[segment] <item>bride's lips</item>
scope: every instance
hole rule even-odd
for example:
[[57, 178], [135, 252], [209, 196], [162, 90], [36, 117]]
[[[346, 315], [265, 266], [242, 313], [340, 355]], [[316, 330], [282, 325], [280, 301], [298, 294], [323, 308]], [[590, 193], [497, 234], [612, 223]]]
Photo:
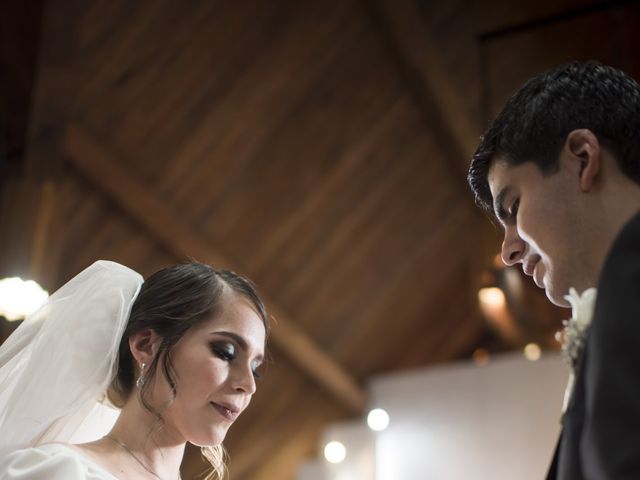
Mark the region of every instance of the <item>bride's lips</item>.
[[234, 407], [222, 405], [218, 404], [214, 402], [210, 402], [210, 403], [218, 413], [226, 419], [232, 422], [236, 420], [240, 414], [239, 410], [235, 409]]

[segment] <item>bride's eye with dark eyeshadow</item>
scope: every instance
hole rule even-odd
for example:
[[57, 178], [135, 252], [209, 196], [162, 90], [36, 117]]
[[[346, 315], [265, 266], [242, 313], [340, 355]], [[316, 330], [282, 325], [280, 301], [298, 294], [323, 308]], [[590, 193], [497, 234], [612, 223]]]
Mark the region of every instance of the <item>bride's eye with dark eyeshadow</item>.
[[255, 380], [257, 380], [261, 378], [262, 377], [261, 368], [260, 370], [261, 365], [257, 365], [252, 367], [252, 373]]
[[212, 353], [221, 359], [227, 361], [231, 361], [235, 359], [236, 355], [236, 351], [235, 347], [232, 343], [226, 342], [211, 342], [210, 346]]

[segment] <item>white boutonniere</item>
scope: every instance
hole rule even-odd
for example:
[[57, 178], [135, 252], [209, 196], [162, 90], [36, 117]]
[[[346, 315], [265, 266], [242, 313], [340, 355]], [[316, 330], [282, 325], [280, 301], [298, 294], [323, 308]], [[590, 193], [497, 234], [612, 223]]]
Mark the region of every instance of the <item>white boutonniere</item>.
[[586, 289], [580, 296], [574, 288], [570, 288], [569, 295], [565, 296], [572, 308], [572, 316], [570, 319], [563, 321], [564, 329], [557, 335], [557, 339], [562, 343], [561, 351], [563, 359], [571, 368], [571, 372], [565, 394], [563, 405], [563, 412], [566, 410], [573, 391], [575, 376], [575, 368], [585, 346], [587, 334], [592, 321], [594, 308], [597, 292], [595, 288]]

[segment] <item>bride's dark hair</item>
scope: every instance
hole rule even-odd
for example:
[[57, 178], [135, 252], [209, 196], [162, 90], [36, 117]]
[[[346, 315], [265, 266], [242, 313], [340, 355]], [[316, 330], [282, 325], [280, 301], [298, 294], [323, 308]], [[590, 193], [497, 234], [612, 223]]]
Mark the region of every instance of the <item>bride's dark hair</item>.
[[[127, 326], [120, 342], [117, 373], [108, 391], [108, 398], [115, 406], [122, 407], [134, 389], [136, 381], [136, 364], [129, 348], [129, 337], [145, 329], [150, 329], [157, 333], [162, 339], [159, 349], [144, 375], [149, 379], [153, 379], [159, 366], [175, 397], [177, 388], [176, 377], [171, 361], [171, 350], [188, 330], [205, 320], [212, 318], [221, 308], [223, 295], [227, 292], [242, 296], [249, 300], [262, 321], [268, 334], [269, 323], [266, 309], [253, 284], [246, 278], [233, 272], [225, 270], [217, 270], [203, 263], [193, 262], [167, 267], [155, 273], [145, 280], [133, 305]], [[203, 447], [202, 452], [215, 470], [209, 478], [222, 478], [224, 471], [224, 452], [222, 445], [211, 447]], [[161, 421], [161, 417], [148, 402], [146, 398], [152, 382], [145, 382], [140, 389], [140, 400], [145, 408]]]

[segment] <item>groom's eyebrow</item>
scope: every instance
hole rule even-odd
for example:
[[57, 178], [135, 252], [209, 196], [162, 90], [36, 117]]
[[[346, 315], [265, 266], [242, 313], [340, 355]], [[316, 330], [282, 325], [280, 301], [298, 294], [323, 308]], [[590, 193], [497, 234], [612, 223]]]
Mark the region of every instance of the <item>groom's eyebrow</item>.
[[509, 192], [510, 188], [511, 187], [507, 186], [502, 189], [497, 195], [493, 205], [495, 214], [497, 218], [500, 222], [504, 224], [508, 215], [503, 206], [505, 198]]

